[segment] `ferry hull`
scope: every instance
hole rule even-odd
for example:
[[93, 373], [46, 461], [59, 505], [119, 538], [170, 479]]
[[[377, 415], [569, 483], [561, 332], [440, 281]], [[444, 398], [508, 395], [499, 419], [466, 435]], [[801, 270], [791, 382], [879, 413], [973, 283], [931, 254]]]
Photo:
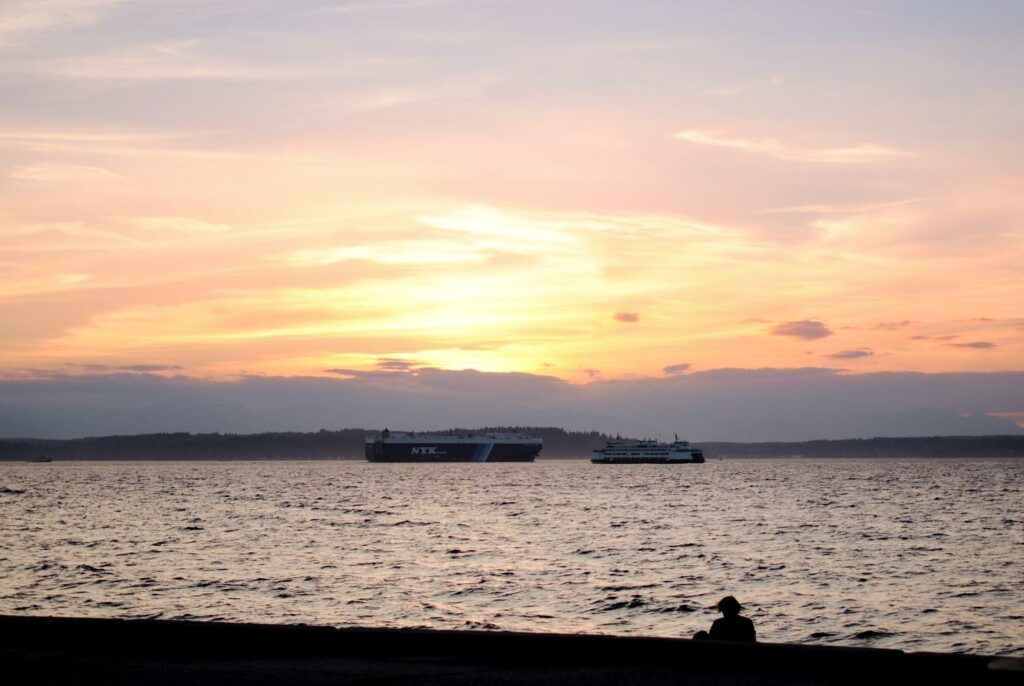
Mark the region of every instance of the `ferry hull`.
[[478, 462], [534, 462], [542, 447], [538, 444], [500, 443], [486, 441], [461, 443], [425, 442], [412, 444], [408, 443], [390, 443], [379, 441], [372, 443], [367, 443], [365, 447], [365, 455], [368, 462], [407, 463]]
[[705, 462], [703, 450], [677, 438], [673, 443], [668, 444], [650, 440], [618, 440], [610, 441], [604, 448], [593, 450], [591, 462], [595, 464], [699, 464]]
[[592, 457], [591, 462], [595, 464], [698, 464], [706, 462], [702, 455], [695, 455], [689, 459], [672, 459], [665, 457]]

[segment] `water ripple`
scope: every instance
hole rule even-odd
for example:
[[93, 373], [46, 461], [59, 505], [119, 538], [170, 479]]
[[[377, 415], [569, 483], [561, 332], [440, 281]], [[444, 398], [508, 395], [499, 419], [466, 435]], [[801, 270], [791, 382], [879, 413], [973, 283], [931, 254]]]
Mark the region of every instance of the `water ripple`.
[[361, 462], [0, 464], [0, 612], [14, 613], [538, 631], [591, 632], [679, 636], [709, 627], [716, 599], [731, 592], [743, 601], [763, 640], [1024, 655], [1024, 517], [1020, 517], [1024, 461], [878, 460], [864, 461], [734, 460], [695, 466], [600, 466], [564, 461], [519, 465], [373, 465]]

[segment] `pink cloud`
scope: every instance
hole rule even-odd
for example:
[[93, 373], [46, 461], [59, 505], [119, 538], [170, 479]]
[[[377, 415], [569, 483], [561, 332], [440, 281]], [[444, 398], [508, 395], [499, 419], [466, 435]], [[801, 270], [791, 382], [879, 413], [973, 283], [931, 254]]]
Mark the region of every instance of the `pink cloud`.
[[631, 312], [617, 312], [613, 318], [617, 321], [624, 323], [635, 323], [639, 321], [639, 314]]

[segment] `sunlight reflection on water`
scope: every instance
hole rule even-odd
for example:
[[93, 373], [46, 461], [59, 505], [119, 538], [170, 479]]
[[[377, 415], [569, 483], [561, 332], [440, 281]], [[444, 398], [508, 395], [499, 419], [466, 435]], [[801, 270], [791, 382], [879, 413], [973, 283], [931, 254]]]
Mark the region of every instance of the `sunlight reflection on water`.
[[377, 626], [413, 626], [688, 636], [716, 618], [710, 607], [722, 594], [736, 594], [764, 640], [1024, 655], [1024, 497], [1024, 461], [816, 460], [713, 460], [705, 465], [594, 466], [585, 461], [543, 461], [532, 464], [371, 464], [356, 462], [0, 464], [0, 612], [17, 614], [185, 618]]

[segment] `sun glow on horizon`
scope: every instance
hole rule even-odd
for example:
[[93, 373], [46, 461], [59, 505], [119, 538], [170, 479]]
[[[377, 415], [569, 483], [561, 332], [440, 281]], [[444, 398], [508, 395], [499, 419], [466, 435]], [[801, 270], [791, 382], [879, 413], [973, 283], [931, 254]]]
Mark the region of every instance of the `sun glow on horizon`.
[[[251, 374], [331, 376], [330, 368], [411, 373], [420, 368], [548, 375], [578, 383], [732, 367], [944, 372], [1018, 369], [1024, 356], [1024, 216], [1019, 119], [1024, 97], [1001, 87], [1007, 63], [1020, 63], [1013, 21], [997, 22], [968, 8], [900, 7], [870, 16], [843, 5], [800, 12], [833, 29], [827, 52], [780, 9], [724, 14], [714, 4], [634, 9], [599, 2], [601, 12], [570, 2], [562, 10], [576, 18], [570, 37], [540, 28], [533, 5], [460, 14], [458, 3], [365, 4], [350, 12], [313, 12], [272, 0], [256, 10], [152, 7], [58, 0], [0, 25], [0, 86], [7, 94], [0, 130], [0, 375], [15, 377], [58, 370], [126, 369], [214, 378]], [[959, 28], [956, 55], [936, 50], [913, 32], [947, 30], [940, 18]], [[824, 64], [833, 57], [864, 66], [856, 82], [838, 82]], [[972, 98], [951, 98], [922, 85], [941, 72], [948, 92], [969, 88]], [[474, 30], [451, 37], [454, 21], [471, 23]], [[901, 59], [911, 44], [920, 60]], [[740, 40], [751, 55], [734, 54]]]

